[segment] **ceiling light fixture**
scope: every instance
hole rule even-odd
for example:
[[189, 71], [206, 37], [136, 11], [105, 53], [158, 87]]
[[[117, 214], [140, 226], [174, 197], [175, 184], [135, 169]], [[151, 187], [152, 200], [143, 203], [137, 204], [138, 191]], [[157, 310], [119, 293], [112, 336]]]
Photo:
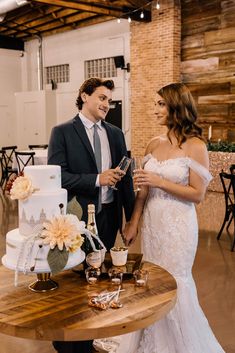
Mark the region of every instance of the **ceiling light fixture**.
[[[136, 8], [132, 11], [126, 12], [118, 18], [117, 17], [117, 21], [118, 25], [121, 21], [121, 19], [127, 19], [130, 24], [132, 22], [131, 15], [133, 15], [133, 19], [138, 21], [135, 15], [137, 15], [138, 12], [139, 14], [140, 19], [142, 19], [146, 18], [146, 13], [143, 11], [147, 8], [152, 5], [153, 0], [151, 0], [143, 6], [139, 7], [141, 8]], [[147, 13], [147, 19], [148, 17], [148, 11]], [[160, 4], [159, 7], [160, 9]]]

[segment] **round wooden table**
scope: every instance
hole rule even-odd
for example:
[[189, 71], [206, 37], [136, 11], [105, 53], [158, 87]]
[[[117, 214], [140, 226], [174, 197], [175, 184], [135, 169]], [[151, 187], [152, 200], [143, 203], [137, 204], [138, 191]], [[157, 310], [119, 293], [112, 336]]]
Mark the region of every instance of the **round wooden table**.
[[61, 273], [52, 278], [59, 283], [59, 289], [42, 293], [31, 292], [28, 288], [28, 284], [35, 280], [35, 276], [20, 274], [18, 287], [14, 287], [14, 272], [0, 265], [0, 332], [12, 336], [38, 340], [62, 341], [85, 340], [119, 335], [134, 331], [145, 327], [160, 319], [169, 312], [174, 305], [176, 300], [177, 285], [175, 279], [164, 269], [151, 263], [145, 262], [143, 268], [149, 270], [149, 278], [147, 287], [135, 287], [133, 279], [124, 279], [122, 286], [124, 291], [120, 293], [120, 300], [124, 307], [117, 309], [109, 309], [101, 311], [88, 305], [88, 295], [94, 292], [99, 292], [106, 289], [114, 290], [108, 279], [101, 279], [97, 285], [90, 285], [76, 273], [70, 270]]

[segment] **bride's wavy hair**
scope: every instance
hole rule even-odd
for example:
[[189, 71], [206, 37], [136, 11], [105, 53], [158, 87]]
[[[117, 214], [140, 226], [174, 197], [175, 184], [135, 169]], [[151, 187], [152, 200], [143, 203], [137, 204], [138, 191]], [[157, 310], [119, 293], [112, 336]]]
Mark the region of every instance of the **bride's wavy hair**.
[[166, 104], [168, 108], [169, 113], [167, 121], [168, 133], [168, 138], [171, 140], [169, 136], [170, 131], [173, 131], [178, 141], [179, 147], [190, 137], [197, 137], [203, 140], [201, 127], [196, 123], [197, 119], [197, 111], [193, 97], [188, 88], [182, 83], [172, 83], [161, 88], [157, 93], [164, 99]]

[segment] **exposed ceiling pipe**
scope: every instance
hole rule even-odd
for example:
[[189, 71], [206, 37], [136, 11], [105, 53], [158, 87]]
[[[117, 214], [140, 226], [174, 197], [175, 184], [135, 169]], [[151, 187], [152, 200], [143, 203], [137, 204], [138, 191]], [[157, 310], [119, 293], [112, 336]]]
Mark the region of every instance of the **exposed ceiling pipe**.
[[3, 22], [4, 16], [5, 18], [6, 13], [17, 8], [26, 4], [27, 2], [27, 0], [1, 0], [0, 3], [0, 17]]
[[42, 39], [39, 35], [38, 37], [37, 35], [39, 43], [38, 48], [37, 56], [38, 66], [38, 86], [39, 90], [43, 90], [43, 61], [42, 44]]

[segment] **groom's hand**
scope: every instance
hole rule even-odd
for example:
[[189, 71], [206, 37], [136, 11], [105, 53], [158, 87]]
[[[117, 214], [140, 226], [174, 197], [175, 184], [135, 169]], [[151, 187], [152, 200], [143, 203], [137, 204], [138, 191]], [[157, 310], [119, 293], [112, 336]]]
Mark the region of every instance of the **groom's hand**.
[[99, 181], [101, 186], [110, 186], [114, 185], [119, 181], [120, 181], [122, 177], [125, 173], [118, 168], [114, 168], [116, 169], [109, 169], [103, 172], [99, 175]]

